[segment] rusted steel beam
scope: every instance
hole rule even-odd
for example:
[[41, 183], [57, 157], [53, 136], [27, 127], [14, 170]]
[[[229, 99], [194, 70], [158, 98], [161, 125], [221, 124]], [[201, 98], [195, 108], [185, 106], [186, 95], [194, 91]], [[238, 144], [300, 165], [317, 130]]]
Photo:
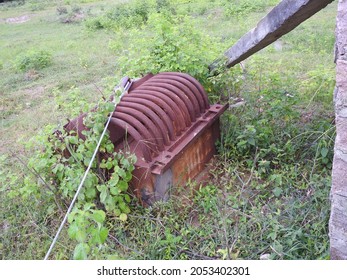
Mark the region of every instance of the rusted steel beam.
[[216, 60], [210, 66], [210, 70], [212, 71], [222, 63], [227, 67], [231, 67], [244, 60], [258, 51], [264, 48], [292, 30], [333, 1], [334, 0], [283, 0], [276, 6], [259, 22], [255, 28], [251, 30], [242, 37], [231, 47], [224, 53], [224, 57]]

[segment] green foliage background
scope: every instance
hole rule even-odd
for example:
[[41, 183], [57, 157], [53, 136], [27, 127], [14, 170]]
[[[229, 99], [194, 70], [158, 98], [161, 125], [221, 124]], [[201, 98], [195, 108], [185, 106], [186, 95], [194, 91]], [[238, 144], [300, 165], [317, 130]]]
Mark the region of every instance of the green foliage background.
[[[218, 144], [218, 154], [211, 169], [211, 179], [208, 185], [199, 187], [193, 181], [177, 188], [168, 203], [157, 202], [152, 208], [143, 209], [127, 190], [135, 159], [126, 153], [114, 154], [93, 167], [77, 206], [69, 218], [69, 228], [63, 232], [51, 257], [57, 259], [257, 259], [329, 259], [328, 221], [329, 217], [329, 192], [335, 130], [333, 118], [332, 94], [334, 85], [333, 45], [335, 8], [333, 4], [279, 40], [280, 49], [270, 46], [231, 70], [222, 69], [217, 76], [209, 75], [208, 65], [254, 25], [278, 1], [270, 0], [242, 1], [216, 0], [212, 1], [156, 0], [119, 2], [115, 1], [28, 1], [7, 2], [0, 5], [1, 18], [13, 18], [32, 11], [36, 13], [29, 21], [17, 25], [0, 22], [0, 33], [5, 40], [0, 41], [0, 52], [1, 124], [0, 189], [1, 193], [0, 226], [0, 254], [2, 259], [42, 259], [83, 174], [111, 106], [105, 100], [121, 76], [139, 77], [149, 72], [178, 71], [189, 73], [203, 83], [211, 102], [230, 103], [230, 108], [221, 119], [222, 137]], [[64, 136], [62, 141], [52, 138], [52, 133], [66, 123], [66, 119], [90, 110], [97, 103], [99, 110], [85, 119], [89, 129], [84, 142], [73, 134]], [[102, 145], [102, 153], [112, 153], [113, 144], [106, 138]], [[69, 149], [74, 156], [66, 158], [56, 151]], [[114, 173], [109, 181], [98, 167]]]

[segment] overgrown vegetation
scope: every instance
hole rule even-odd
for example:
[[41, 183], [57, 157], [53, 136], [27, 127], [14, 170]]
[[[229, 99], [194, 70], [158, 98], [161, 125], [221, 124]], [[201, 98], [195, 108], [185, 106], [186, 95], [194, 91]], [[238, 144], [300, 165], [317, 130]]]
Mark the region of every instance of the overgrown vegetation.
[[[334, 66], [332, 62], [334, 7], [329, 7], [279, 41], [280, 49], [270, 47], [230, 70], [222, 70], [218, 76], [209, 76], [208, 65], [257, 22], [267, 9], [278, 2], [273, 0], [241, 1], [182, 1], [156, 0], [119, 2], [89, 1], [30, 1], [16, 5], [7, 3], [1, 6], [2, 18], [27, 12], [37, 7], [38, 14], [27, 22], [14, 25], [0, 23], [4, 37], [10, 40], [28, 40], [28, 46], [11, 47], [1, 41], [0, 68], [2, 89], [1, 100], [3, 138], [0, 161], [1, 220], [0, 251], [2, 259], [38, 259], [43, 258], [89, 162], [108, 114], [114, 106], [104, 100], [121, 76], [139, 77], [148, 72], [179, 71], [191, 74], [203, 84], [212, 102], [228, 102], [232, 105], [222, 118], [222, 136], [218, 146], [219, 153], [211, 168], [211, 179], [208, 185], [199, 187], [192, 181], [178, 188], [167, 203], [158, 202], [150, 208], [142, 208], [127, 190], [135, 158], [125, 152], [115, 154], [108, 135], [101, 144], [102, 155], [93, 165], [77, 204], [69, 218], [69, 227], [62, 234], [51, 258], [60, 259], [260, 259], [328, 259], [328, 233], [330, 173], [332, 163], [334, 132], [332, 97], [334, 78]], [[66, 134], [62, 128], [65, 121], [91, 109], [96, 103], [98, 109], [85, 118], [84, 123], [88, 128], [82, 140], [74, 132]], [[12, 148], [8, 142], [20, 139]], [[45, 33], [46, 41], [41, 39], [40, 31]], [[65, 30], [53, 35], [52, 30]], [[44, 45], [37, 50], [38, 40]], [[44, 87], [43, 95], [36, 89]]]
[[52, 64], [52, 56], [49, 52], [45, 51], [41, 51], [31, 50], [24, 54], [20, 54], [17, 58], [16, 56], [15, 65], [16, 69], [23, 72], [30, 70], [40, 70]]

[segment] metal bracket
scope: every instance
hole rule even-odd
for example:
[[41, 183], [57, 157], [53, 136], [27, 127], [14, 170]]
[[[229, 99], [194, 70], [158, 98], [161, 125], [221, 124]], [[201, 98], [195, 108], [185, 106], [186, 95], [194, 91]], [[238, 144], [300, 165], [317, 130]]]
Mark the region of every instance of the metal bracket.
[[123, 93], [127, 94], [130, 88], [133, 83], [133, 81], [127, 76], [126, 76], [122, 78], [119, 84], [120, 85], [117, 85], [114, 89], [115, 94], [118, 90], [122, 93]]

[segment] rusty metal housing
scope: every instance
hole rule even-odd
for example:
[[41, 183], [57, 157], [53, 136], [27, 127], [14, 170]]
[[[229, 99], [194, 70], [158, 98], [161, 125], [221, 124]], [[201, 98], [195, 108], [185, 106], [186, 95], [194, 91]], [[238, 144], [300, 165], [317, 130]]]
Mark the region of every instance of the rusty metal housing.
[[[115, 151], [127, 149], [136, 154], [137, 160], [130, 185], [132, 190], [144, 205], [152, 205], [155, 201], [168, 199], [171, 187], [176, 186], [185, 186], [189, 180], [196, 178], [205, 168], [207, 164], [216, 152], [215, 143], [220, 134], [219, 125], [219, 117], [226, 109], [227, 105], [210, 105], [205, 90], [197, 80], [184, 73], [164, 72], [156, 75], [150, 74], [133, 82], [126, 95], [122, 98], [113, 114], [109, 127], [110, 140], [115, 144]], [[80, 127], [76, 130], [84, 129]]]

